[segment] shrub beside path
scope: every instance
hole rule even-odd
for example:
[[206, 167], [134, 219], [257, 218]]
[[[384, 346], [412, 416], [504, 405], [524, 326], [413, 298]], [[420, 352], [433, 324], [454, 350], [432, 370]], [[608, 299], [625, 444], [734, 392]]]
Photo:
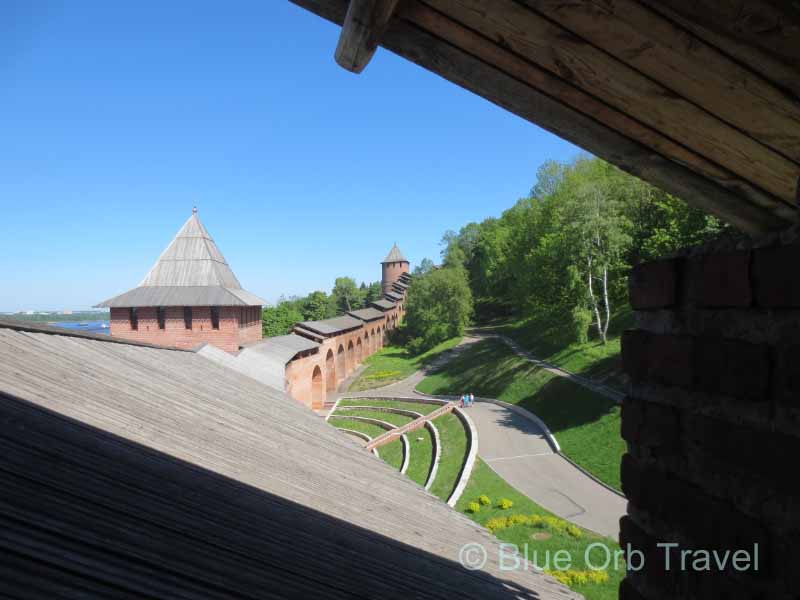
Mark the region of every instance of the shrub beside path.
[[[519, 411], [488, 401], [476, 401], [475, 405], [466, 409], [478, 432], [480, 457], [509, 484], [548, 510], [585, 528], [613, 538], [618, 536], [620, 519], [626, 512], [626, 500], [585, 473], [560, 454], [553, 451], [542, 428]], [[510, 345], [518, 354], [559, 375], [564, 376], [607, 395], [622, 396], [619, 392], [595, 383], [529, 356], [510, 339], [494, 334], [475, 334], [464, 338], [460, 345], [445, 353], [435, 362], [404, 380], [388, 386], [340, 396], [351, 398], [429, 397], [416, 391], [416, 386], [428, 375], [470, 345], [488, 337], [498, 337]]]

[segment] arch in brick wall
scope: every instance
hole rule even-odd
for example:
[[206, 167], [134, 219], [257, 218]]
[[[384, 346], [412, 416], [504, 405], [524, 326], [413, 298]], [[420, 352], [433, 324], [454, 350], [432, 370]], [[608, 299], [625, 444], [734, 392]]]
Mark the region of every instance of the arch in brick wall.
[[335, 371], [336, 371], [337, 380], [343, 379], [346, 375], [346, 369], [345, 350], [343, 344], [340, 344], [337, 351]]
[[336, 385], [336, 370], [334, 354], [332, 349], [329, 349], [326, 356], [325, 365], [326, 387], [327, 392], [335, 391]]
[[312, 409], [319, 409], [323, 407], [325, 398], [325, 392], [322, 371], [318, 365], [314, 367], [312, 374], [312, 383], [311, 387], [312, 391]]
[[347, 361], [347, 372], [349, 373], [354, 367], [355, 362], [354, 361], [355, 357], [354, 356], [354, 346], [352, 338], [348, 343], [346, 355]]
[[363, 346], [361, 338], [359, 337], [356, 342], [355, 355], [355, 363], [361, 363], [363, 360]]
[[369, 331], [365, 331], [364, 340], [364, 356], [365, 358], [371, 354], [373, 350], [371, 346], [372, 341], [370, 337]]

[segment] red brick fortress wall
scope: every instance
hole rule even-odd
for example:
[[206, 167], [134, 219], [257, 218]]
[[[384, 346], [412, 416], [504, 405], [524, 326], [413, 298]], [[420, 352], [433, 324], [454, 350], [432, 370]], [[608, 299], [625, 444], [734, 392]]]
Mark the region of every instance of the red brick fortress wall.
[[[183, 307], [165, 307], [165, 329], [159, 329], [156, 308], [152, 307], [137, 308], [138, 329], [132, 330], [130, 320], [130, 308], [111, 308], [110, 321], [111, 336], [143, 342], [180, 348], [191, 349], [202, 343], [210, 343], [228, 352], [237, 352], [241, 345], [262, 339], [261, 316], [259, 307], [220, 307], [219, 330], [212, 327], [210, 307], [192, 307], [192, 329], [185, 328]], [[240, 318], [249, 316], [242, 310], [252, 310], [254, 319], [243, 321], [243, 328], [239, 328]]]
[[[622, 409], [622, 435], [629, 447], [622, 464], [622, 486], [629, 500], [628, 514], [621, 522], [621, 542], [645, 553], [645, 569], [628, 574], [619, 596], [626, 599], [741, 598], [796, 598], [800, 593], [798, 532], [800, 528], [800, 486], [793, 468], [800, 453], [800, 252], [796, 230], [752, 244], [721, 244], [635, 267], [630, 278], [630, 298], [636, 314], [638, 328], [625, 333], [622, 342], [623, 365], [632, 382]], [[680, 550], [748, 551], [751, 559], [750, 569], [736, 570], [730, 561], [723, 570], [715, 567], [708, 571], [680, 567]], [[665, 542], [677, 542], [670, 571], [665, 568]], [[758, 571], [751, 561], [758, 546]]]

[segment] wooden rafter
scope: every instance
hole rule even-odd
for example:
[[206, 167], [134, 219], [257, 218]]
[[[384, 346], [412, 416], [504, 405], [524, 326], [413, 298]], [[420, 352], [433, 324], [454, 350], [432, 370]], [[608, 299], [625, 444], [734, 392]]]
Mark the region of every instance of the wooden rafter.
[[[543, 68], [564, 81], [582, 89], [633, 118], [657, 130], [747, 181], [757, 185], [788, 204], [794, 201], [794, 181], [800, 174], [800, 165], [771, 149], [661, 84], [552, 21], [513, 0], [424, 0], [424, 3], [486, 37], [497, 45]], [[800, 122], [793, 128], [800, 129]]]
[[[786, 86], [774, 85], [771, 76], [759, 77], [748, 63], [702, 39], [690, 39], [694, 33], [675, 20], [645, 6], [650, 0], [640, 0], [629, 14], [605, 16], [623, 30], [622, 40], [604, 40], [591, 23], [582, 23], [590, 0], [411, 0], [398, 9], [379, 41], [384, 47], [525, 118], [679, 197], [751, 233], [775, 230], [797, 221], [796, 198], [800, 159], [794, 152], [798, 145], [797, 103]], [[291, 0], [330, 20], [342, 23], [348, 6], [347, 0]], [[699, 70], [680, 53], [700, 47], [700, 62], [718, 70], [705, 82], [680, 80], [682, 70], [691, 69], [695, 78]], [[657, 57], [663, 64], [649, 67], [636, 52]], [[633, 6], [634, 0], [591, 3], [596, 4]], [[726, 76], [733, 78], [730, 97], [723, 82]], [[725, 103], [734, 101], [750, 105], [747, 111]], [[783, 74], [798, 74], [796, 65]], [[651, 20], [647, 26], [636, 21], [643, 18]], [[748, 121], [747, 112], [757, 116]]]
[[670, 21], [680, 26], [697, 38], [718, 48], [726, 54], [773, 83], [795, 100], [800, 100], [800, 77], [797, 71], [797, 65], [785, 62], [781, 60], [759, 46], [755, 46], [729, 32], [722, 31], [718, 28], [709, 28], [677, 11], [662, 0], [639, 0], [644, 4]]
[[335, 55], [336, 62], [345, 69], [355, 73], [360, 73], [370, 61], [378, 46], [381, 35], [387, 26], [398, 3], [398, 0], [351, 0], [345, 17]]

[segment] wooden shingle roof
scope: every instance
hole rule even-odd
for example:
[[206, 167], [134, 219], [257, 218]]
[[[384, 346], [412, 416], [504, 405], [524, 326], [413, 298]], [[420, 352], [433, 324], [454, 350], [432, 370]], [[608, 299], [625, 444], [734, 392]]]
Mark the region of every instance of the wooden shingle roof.
[[408, 262], [404, 255], [400, 250], [396, 243], [395, 243], [387, 255], [381, 263], [402, 262]]
[[259, 306], [264, 304], [264, 300], [243, 289], [224, 257], [203, 225], [195, 210], [138, 286], [131, 290], [100, 303], [97, 307], [194, 306]]
[[[455, 511], [284, 394], [195, 353], [41, 331], [13, 329], [0, 325], [0, 421], [3, 435], [0, 456], [0, 515], [6, 547], [2, 561], [13, 576], [0, 578], [1, 596], [28, 599], [67, 597], [116, 598], [201, 598], [205, 600], [308, 598], [340, 599], [377, 597], [443, 598], [457, 591], [460, 598], [578, 598], [544, 574], [499, 571], [499, 543], [487, 531]], [[459, 549], [469, 541], [486, 546], [490, 560], [481, 572], [468, 572], [458, 563]]]

